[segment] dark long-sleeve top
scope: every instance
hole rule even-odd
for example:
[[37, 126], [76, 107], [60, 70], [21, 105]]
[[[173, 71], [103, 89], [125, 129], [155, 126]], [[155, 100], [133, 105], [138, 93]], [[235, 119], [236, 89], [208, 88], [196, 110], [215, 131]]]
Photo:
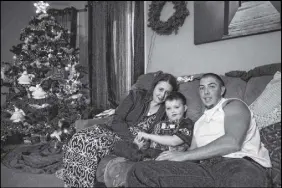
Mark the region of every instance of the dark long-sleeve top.
[[[139, 121], [141, 121], [144, 116], [146, 116], [152, 96], [149, 96], [148, 91], [146, 90], [131, 90], [128, 95], [121, 103], [117, 108], [113, 117], [113, 122], [112, 120], [111, 128], [114, 132], [118, 134], [118, 136], [125, 140], [132, 140], [135, 138], [129, 130], [129, 127], [137, 125]], [[163, 119], [165, 115], [165, 108], [163, 103], [160, 107], [156, 114], [156, 117], [152, 126], [152, 127]]]

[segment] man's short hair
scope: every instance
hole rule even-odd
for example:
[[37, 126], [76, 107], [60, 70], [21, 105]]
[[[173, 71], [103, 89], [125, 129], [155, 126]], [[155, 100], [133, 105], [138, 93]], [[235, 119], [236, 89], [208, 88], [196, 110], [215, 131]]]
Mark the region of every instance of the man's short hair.
[[206, 73], [202, 75], [200, 79], [208, 77], [212, 77], [216, 79], [219, 83], [221, 86], [225, 86], [224, 82], [220, 76], [214, 73]]
[[184, 106], [185, 104], [186, 106], [186, 100], [185, 96], [181, 93], [177, 91], [172, 91], [167, 97], [165, 101], [166, 101], [181, 100]]

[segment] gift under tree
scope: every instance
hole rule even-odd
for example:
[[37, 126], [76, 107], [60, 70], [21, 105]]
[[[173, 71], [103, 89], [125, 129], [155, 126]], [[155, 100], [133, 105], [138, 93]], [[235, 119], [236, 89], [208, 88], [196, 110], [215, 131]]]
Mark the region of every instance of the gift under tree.
[[47, 13], [46, 8], [50, 5], [41, 1], [34, 4], [37, 9], [36, 15], [20, 33], [20, 40], [23, 42], [13, 47], [10, 51], [14, 53], [13, 62], [1, 62], [1, 84], [10, 87], [6, 97], [6, 105], [1, 108], [1, 141], [5, 141], [8, 135], [12, 135], [17, 133], [28, 136], [36, 134], [42, 136], [50, 135], [59, 130], [63, 120], [64, 125], [72, 126], [75, 120], [81, 117], [82, 113], [86, 110], [89, 100], [85, 97], [87, 92], [84, 84], [80, 81], [86, 71], [83, 66], [80, 65], [78, 56], [79, 50], [71, 47], [70, 42], [71, 33], [57, 22], [53, 16]]

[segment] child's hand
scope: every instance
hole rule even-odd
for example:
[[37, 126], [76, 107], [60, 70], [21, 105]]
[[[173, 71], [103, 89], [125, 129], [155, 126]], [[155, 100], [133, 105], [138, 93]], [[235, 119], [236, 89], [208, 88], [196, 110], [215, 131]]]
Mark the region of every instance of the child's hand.
[[149, 134], [148, 134], [144, 132], [138, 132], [138, 133], [137, 137], [142, 140], [145, 140], [143, 139], [148, 140], [149, 138]]

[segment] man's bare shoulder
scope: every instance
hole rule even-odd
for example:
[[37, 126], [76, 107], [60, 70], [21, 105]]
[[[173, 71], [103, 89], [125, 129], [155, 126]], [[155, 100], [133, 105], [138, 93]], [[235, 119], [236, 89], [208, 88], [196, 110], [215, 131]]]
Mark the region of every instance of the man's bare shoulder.
[[250, 115], [250, 111], [246, 104], [243, 102], [239, 100], [233, 99], [235, 100], [227, 100], [223, 106], [223, 109], [227, 116], [228, 115], [241, 114], [246, 114], [244, 115], [248, 116]]

